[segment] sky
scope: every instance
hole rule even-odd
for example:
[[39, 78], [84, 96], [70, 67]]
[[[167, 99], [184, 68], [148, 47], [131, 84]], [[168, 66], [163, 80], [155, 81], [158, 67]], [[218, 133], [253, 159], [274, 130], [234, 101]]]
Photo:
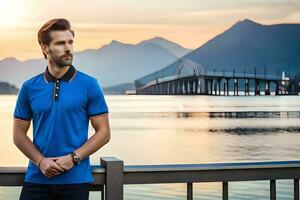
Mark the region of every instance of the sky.
[[158, 36], [170, 40], [179, 44], [186, 48], [194, 49], [202, 45], [210, 39], [231, 27], [234, 23], [247, 18], [262, 24], [291, 23], [300, 23], [300, 0], [224, 0], [220, 1], [206, 0], [94, 0], [87, 1], [77, 0], [0, 0], [0, 60], [9, 57], [14, 57], [22, 61], [38, 58], [42, 58], [42, 53], [39, 45], [37, 41], [37, 32], [42, 25], [49, 20], [55, 18], [65, 18], [70, 21], [72, 28], [75, 32], [74, 45], [74, 51], [82, 51], [86, 49], [96, 49], [115, 40], [125, 43], [132, 44]]

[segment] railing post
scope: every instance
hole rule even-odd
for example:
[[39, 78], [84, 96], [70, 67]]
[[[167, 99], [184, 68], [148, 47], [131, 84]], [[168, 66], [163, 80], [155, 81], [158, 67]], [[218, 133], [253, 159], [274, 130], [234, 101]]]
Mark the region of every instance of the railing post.
[[294, 200], [299, 200], [299, 179], [294, 179]]
[[276, 180], [270, 180], [270, 200], [276, 200]]
[[106, 171], [106, 175], [105, 192], [105, 200], [122, 200], [123, 198], [123, 174], [124, 166], [123, 161], [118, 159], [114, 157], [100, 157], [100, 164], [105, 167]]
[[187, 185], [187, 200], [192, 200], [193, 198], [193, 183], [192, 182], [188, 182]]
[[224, 200], [228, 200], [228, 182], [222, 182], [222, 199]]

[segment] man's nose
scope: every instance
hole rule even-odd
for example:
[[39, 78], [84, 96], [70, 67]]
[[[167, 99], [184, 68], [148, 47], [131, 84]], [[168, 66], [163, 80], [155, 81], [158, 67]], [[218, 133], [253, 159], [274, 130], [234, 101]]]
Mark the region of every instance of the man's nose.
[[65, 51], [68, 52], [66, 51], [71, 51], [71, 45], [70, 44], [66, 44], [65, 47]]

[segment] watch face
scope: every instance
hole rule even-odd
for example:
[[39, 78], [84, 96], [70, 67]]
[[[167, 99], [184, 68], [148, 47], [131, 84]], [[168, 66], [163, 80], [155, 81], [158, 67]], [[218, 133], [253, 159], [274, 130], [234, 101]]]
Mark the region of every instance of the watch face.
[[79, 163], [80, 162], [80, 158], [76, 156], [74, 158], [75, 162]]
[[73, 159], [75, 163], [75, 164], [79, 164], [80, 160], [80, 157], [78, 156], [74, 153], [72, 153]]

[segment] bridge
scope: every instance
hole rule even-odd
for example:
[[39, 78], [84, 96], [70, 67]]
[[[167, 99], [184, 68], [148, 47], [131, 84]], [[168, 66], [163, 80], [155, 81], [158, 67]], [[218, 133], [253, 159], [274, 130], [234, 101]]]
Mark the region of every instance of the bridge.
[[286, 68], [272, 67], [248, 67], [240, 68], [218, 67], [215, 68], [202, 65], [200, 63], [187, 58], [183, 58], [170, 65], [162, 69], [136, 80], [135, 79], [136, 94], [139, 95], [215, 95], [263, 95], [296, 95], [300, 92], [299, 83], [296, 79], [292, 79], [285, 76]]

